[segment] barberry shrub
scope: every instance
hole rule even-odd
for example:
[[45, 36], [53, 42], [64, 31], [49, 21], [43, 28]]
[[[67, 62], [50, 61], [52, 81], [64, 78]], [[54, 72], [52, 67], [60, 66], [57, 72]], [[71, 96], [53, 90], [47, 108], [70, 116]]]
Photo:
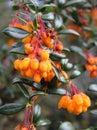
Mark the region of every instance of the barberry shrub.
[[[96, 4], [91, 0], [59, 0], [54, 2], [52, 1], [48, 3], [41, 1], [43, 2], [32, 0], [23, 0], [15, 3], [13, 7], [16, 11], [16, 13], [8, 27], [3, 30], [4, 34], [10, 37], [7, 44], [11, 46], [10, 53], [13, 53], [17, 56], [13, 62], [14, 70], [18, 73], [18, 77], [13, 78], [13, 84], [17, 86], [23, 94], [25, 98], [22, 104], [20, 103], [13, 103], [7, 104], [0, 106], [0, 114], [10, 115], [15, 114], [25, 109], [25, 114], [24, 118], [15, 128], [15, 130], [37, 130], [38, 126], [42, 126], [49, 125], [51, 122], [47, 119], [41, 118], [41, 107], [37, 104], [36, 104], [40, 97], [44, 95], [44, 96], [52, 94], [53, 96], [60, 95], [60, 99], [58, 102], [58, 108], [66, 109], [70, 113], [77, 115], [88, 111], [88, 109], [91, 105], [91, 101], [89, 96], [83, 92], [73, 83], [73, 79], [75, 79], [87, 70], [91, 79], [97, 77], [97, 56], [93, 53], [91, 53], [91, 48], [96, 46], [97, 12]], [[73, 60], [73, 53], [80, 56], [80, 62], [79, 59], [76, 61]], [[93, 91], [97, 90], [96, 85], [90, 85], [89, 90]], [[93, 110], [90, 112], [95, 113], [96, 110]], [[72, 58], [70, 63], [69, 56]], [[58, 128], [61, 130], [61, 126]]]

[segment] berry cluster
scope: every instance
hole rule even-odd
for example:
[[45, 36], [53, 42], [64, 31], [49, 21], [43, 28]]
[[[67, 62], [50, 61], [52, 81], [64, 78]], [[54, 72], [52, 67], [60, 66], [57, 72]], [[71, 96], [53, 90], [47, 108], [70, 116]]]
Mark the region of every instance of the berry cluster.
[[91, 57], [87, 59], [87, 64], [85, 66], [87, 71], [88, 70], [90, 73], [90, 77], [96, 77], [97, 75], [97, 57]]

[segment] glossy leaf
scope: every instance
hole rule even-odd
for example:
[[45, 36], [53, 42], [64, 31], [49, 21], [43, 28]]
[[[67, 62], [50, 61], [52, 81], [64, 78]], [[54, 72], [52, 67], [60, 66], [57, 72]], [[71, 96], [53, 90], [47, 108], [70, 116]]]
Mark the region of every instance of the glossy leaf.
[[13, 84], [22, 83], [27, 85], [28, 86], [36, 88], [34, 89], [42, 90], [42, 87], [40, 83], [37, 83], [33, 81], [23, 78], [14, 78], [13, 80]]
[[5, 104], [7, 105], [0, 106], [0, 114], [8, 115], [12, 115], [17, 113], [21, 111], [21, 110], [25, 108], [25, 104], [13, 103], [9, 103], [11, 104]]
[[36, 126], [43, 126], [50, 125], [51, 124], [50, 120], [46, 119], [40, 119], [36, 124]]
[[93, 109], [95, 110], [90, 110], [90, 114], [91, 113], [95, 115], [97, 115], [97, 109]]
[[97, 84], [91, 84], [88, 89], [90, 91], [92, 91], [97, 92]]
[[70, 46], [70, 48], [69, 48], [71, 51], [80, 55], [84, 58], [86, 59], [86, 57], [83, 51], [80, 47], [76, 46]]
[[66, 29], [68, 30], [62, 30], [57, 33], [60, 34], [72, 34], [78, 36], [80, 36], [80, 34], [74, 30], [70, 29]]
[[62, 26], [63, 22], [63, 20], [61, 16], [56, 14], [55, 13], [54, 20], [54, 24], [56, 29], [60, 28]]
[[70, 79], [73, 79], [77, 77], [81, 74], [81, 72], [77, 70], [74, 70], [70, 76]]
[[45, 4], [39, 7], [39, 10], [46, 8], [51, 8], [56, 7], [56, 5], [52, 3], [48, 4]]
[[18, 39], [22, 39], [26, 37], [31, 33], [27, 31], [19, 28], [9, 27], [8, 27], [4, 29], [3, 32], [5, 34], [8, 36]]
[[18, 86], [21, 91], [25, 97], [29, 99], [30, 98], [29, 93], [25, 86], [21, 83], [19, 83]]
[[36, 122], [40, 119], [41, 115], [41, 108], [37, 103], [34, 108], [34, 110], [33, 121], [36, 125]]
[[30, 96], [30, 99], [35, 96], [40, 95], [45, 95], [45, 93], [41, 91], [35, 91], [37, 92], [33, 92]]
[[26, 55], [25, 51], [23, 46], [20, 47], [14, 48], [13, 48], [9, 51], [10, 53], [21, 54], [22, 55]]
[[48, 89], [47, 92], [48, 94], [59, 95], [65, 95], [66, 94], [66, 90], [61, 88], [57, 88], [55, 89]]
[[66, 2], [64, 5], [64, 7], [68, 7], [71, 6], [81, 3], [86, 2], [86, 0], [73, 0]]
[[64, 54], [54, 53], [54, 52], [50, 54], [50, 58], [53, 60], [57, 60], [55, 61], [59, 60], [58, 61], [61, 59], [65, 58], [67, 56]]
[[57, 78], [60, 82], [65, 83], [67, 82], [64, 76], [60, 76], [58, 70], [54, 67], [53, 66], [53, 70]]
[[54, 20], [54, 14], [55, 13], [52, 12], [42, 15], [42, 18], [45, 20]]
[[65, 121], [67, 122], [63, 122], [60, 126], [58, 130], [75, 130], [75, 129], [72, 124], [71, 122]]

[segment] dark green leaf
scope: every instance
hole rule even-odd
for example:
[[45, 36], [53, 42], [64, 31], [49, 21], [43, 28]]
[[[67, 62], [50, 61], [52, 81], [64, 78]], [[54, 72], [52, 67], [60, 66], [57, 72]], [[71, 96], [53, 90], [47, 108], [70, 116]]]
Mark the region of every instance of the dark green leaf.
[[40, 119], [36, 124], [36, 126], [43, 126], [51, 124], [50, 120], [46, 119]]
[[61, 59], [65, 58], [67, 56], [64, 54], [54, 53], [54, 52], [50, 54], [50, 58], [53, 60], [59, 61]]
[[64, 7], [68, 7], [71, 6], [81, 3], [86, 2], [86, 0], [73, 0], [66, 2], [64, 5]]
[[29, 99], [30, 98], [29, 93], [25, 86], [21, 83], [18, 83], [18, 86], [21, 91], [25, 97]]
[[81, 74], [81, 72], [77, 70], [74, 70], [70, 76], [70, 79], [73, 79], [77, 77]]
[[45, 20], [54, 20], [54, 14], [55, 13], [52, 12], [42, 15], [42, 18]]
[[86, 59], [86, 57], [83, 51], [80, 47], [76, 46], [70, 46], [70, 48], [69, 48], [71, 51], [76, 53], [80, 55], [84, 58]]
[[66, 0], [58, 0], [58, 6], [61, 10], [66, 2]]
[[63, 20], [61, 16], [56, 14], [55, 13], [54, 20], [54, 24], [56, 29], [60, 28], [62, 26], [63, 22]]
[[97, 92], [97, 84], [91, 84], [88, 89], [90, 91], [92, 91]]
[[78, 36], [80, 36], [80, 34], [74, 30], [70, 29], [66, 29], [68, 30], [62, 30], [57, 33], [60, 34], [72, 34]]
[[63, 65], [62, 64], [62, 68], [65, 70], [70, 71], [68, 70], [72, 69], [73, 65], [72, 63], [68, 63]]
[[90, 110], [90, 114], [91, 113], [95, 115], [97, 115], [97, 109], [93, 109], [95, 110]]
[[4, 33], [8, 36], [18, 39], [23, 39], [24, 38], [30, 34], [31, 33], [27, 31], [19, 28], [9, 27], [8, 27], [4, 29], [3, 32]]
[[38, 95], [45, 95], [45, 93], [41, 91], [36, 91], [38, 92], [34, 92], [30, 95], [30, 99], [35, 96]]
[[70, 52], [70, 49], [66, 48], [63, 48], [62, 52]]
[[38, 104], [36, 105], [35, 105], [34, 109], [33, 122], [36, 124], [39, 119], [40, 119], [41, 115], [41, 108]]
[[63, 122], [60, 126], [58, 130], [75, 130], [75, 129], [72, 124], [71, 122], [65, 121], [67, 122]]
[[56, 7], [56, 5], [52, 3], [48, 4], [45, 4], [39, 7], [39, 10], [46, 8], [51, 8]]
[[48, 89], [47, 92], [48, 94], [59, 95], [65, 95], [66, 94], [66, 90], [65, 90], [61, 88], [58, 88], [54, 89]]
[[63, 83], [67, 83], [67, 82], [64, 76], [60, 76], [58, 70], [54, 67], [53, 66], [53, 70], [58, 80]]
[[13, 10], [18, 10], [19, 8], [19, 6], [17, 5], [15, 5], [13, 6], [12, 7]]
[[9, 104], [5, 104], [7, 105], [0, 106], [0, 114], [9, 115], [15, 114], [19, 112], [23, 109], [25, 108], [25, 104], [11, 103]]
[[23, 46], [20, 47], [14, 48], [13, 48], [9, 51], [10, 53], [21, 54], [22, 55], [26, 55], [25, 51]]
[[13, 84], [22, 83], [27, 85], [28, 86], [29, 84], [30, 87], [34, 87], [35, 89], [42, 90], [42, 87], [40, 83], [37, 83], [33, 81], [27, 80], [29, 79], [19, 78], [14, 78], [13, 83]]

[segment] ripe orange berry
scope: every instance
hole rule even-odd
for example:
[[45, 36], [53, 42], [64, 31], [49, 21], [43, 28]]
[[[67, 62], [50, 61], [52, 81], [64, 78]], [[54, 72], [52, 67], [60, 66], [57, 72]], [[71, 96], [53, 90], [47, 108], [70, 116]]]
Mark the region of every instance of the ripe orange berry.
[[20, 68], [21, 60], [18, 59], [14, 61], [14, 68], [17, 70], [21, 69]]
[[74, 110], [73, 112], [77, 115], [79, 115], [82, 111], [82, 105], [75, 105]]
[[39, 70], [42, 72], [47, 72], [48, 70], [48, 66], [46, 62], [45, 61], [41, 61], [39, 64]]
[[21, 61], [20, 68], [22, 70], [26, 70], [29, 66], [30, 62], [30, 58], [28, 57], [26, 58], [25, 58]]
[[73, 100], [75, 104], [80, 105], [84, 104], [83, 103], [83, 99], [81, 95], [79, 94], [75, 94], [72, 99]]
[[59, 99], [58, 108], [67, 108], [68, 102], [71, 100], [69, 96], [62, 96], [60, 100]]
[[21, 130], [30, 130], [26, 127], [22, 127]]
[[83, 106], [88, 107], [92, 104], [91, 103], [90, 99], [86, 94], [82, 93], [81, 94], [81, 95], [83, 99]]
[[38, 59], [31, 59], [30, 64], [31, 69], [33, 70], [37, 70], [39, 66], [39, 62]]
[[35, 72], [37, 73], [34, 73], [34, 75], [33, 80], [38, 83], [41, 81], [41, 77], [39, 73]]
[[93, 70], [92, 66], [90, 64], [86, 64], [86, 66], [85, 64], [86, 70], [91, 71]]
[[31, 54], [29, 53], [33, 52], [34, 48], [32, 47], [30, 43], [26, 43], [28, 44], [24, 44], [26, 45], [24, 46], [26, 54]]
[[40, 50], [40, 54], [41, 60], [48, 60], [49, 58], [49, 53], [45, 50], [41, 49], [43, 50]]
[[70, 113], [74, 111], [74, 103], [72, 99], [71, 98], [67, 104], [67, 109], [69, 113], [70, 111]]
[[97, 70], [92, 71], [90, 73], [90, 77], [93, 78], [97, 76]]
[[58, 42], [57, 47], [56, 47], [58, 51], [62, 51], [63, 50], [63, 46], [62, 42]]
[[26, 43], [30, 43], [32, 38], [32, 34], [29, 35], [23, 39], [22, 38], [22, 42], [26, 44]]
[[25, 76], [30, 77], [32, 77], [34, 75], [34, 71], [30, 68], [28, 68], [25, 72]]

